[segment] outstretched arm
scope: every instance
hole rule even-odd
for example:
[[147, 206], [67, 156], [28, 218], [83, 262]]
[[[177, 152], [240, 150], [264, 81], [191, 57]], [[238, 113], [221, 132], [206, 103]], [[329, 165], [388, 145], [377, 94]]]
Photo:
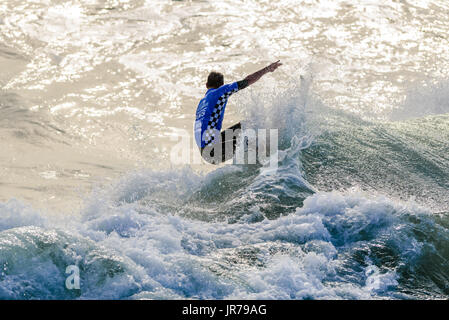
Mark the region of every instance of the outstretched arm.
[[277, 61], [262, 69], [254, 73], [247, 76], [244, 80], [246, 80], [248, 84], [248, 86], [256, 82], [264, 75], [269, 72], [271, 72], [275, 71], [278, 67], [282, 65], [282, 62], [281, 64], [279, 59], [278, 61]]

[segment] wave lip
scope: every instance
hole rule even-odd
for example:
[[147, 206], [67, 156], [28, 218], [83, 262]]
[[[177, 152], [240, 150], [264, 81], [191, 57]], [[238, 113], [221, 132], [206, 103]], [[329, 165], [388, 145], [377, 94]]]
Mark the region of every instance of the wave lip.
[[435, 83], [426, 83], [422, 86], [413, 88], [408, 90], [405, 100], [399, 108], [395, 109], [391, 112], [390, 119], [397, 121], [413, 118], [419, 118], [434, 115], [446, 114], [449, 113], [449, 80], [441, 81]]

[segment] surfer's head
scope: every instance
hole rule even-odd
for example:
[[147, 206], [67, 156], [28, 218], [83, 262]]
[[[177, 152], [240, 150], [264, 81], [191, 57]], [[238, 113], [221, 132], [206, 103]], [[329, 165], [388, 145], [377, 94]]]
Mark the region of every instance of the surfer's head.
[[206, 87], [209, 89], [213, 89], [221, 87], [224, 83], [224, 79], [223, 74], [222, 74], [218, 72], [211, 72], [208, 77], [207, 80]]

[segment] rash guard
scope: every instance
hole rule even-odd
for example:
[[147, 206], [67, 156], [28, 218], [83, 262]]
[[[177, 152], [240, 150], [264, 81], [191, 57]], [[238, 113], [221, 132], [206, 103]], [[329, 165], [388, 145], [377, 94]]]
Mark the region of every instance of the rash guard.
[[195, 133], [195, 139], [198, 147], [203, 148], [210, 143], [214, 144], [216, 141], [222, 127], [222, 123], [228, 98], [234, 93], [246, 87], [249, 83], [245, 80], [234, 82], [234, 83], [224, 85], [218, 88], [209, 89], [202, 100], [200, 101], [196, 111], [196, 117], [194, 129]]

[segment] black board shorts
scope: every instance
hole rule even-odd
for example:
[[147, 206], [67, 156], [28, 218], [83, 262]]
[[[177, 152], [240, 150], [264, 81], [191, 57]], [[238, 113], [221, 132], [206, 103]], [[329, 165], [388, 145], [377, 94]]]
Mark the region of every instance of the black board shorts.
[[235, 153], [238, 138], [241, 132], [241, 124], [240, 122], [224, 130], [220, 134], [220, 139], [214, 144], [210, 144], [200, 149], [203, 159], [212, 164], [218, 164], [226, 161], [232, 159]]

